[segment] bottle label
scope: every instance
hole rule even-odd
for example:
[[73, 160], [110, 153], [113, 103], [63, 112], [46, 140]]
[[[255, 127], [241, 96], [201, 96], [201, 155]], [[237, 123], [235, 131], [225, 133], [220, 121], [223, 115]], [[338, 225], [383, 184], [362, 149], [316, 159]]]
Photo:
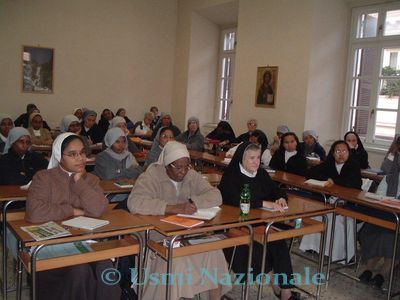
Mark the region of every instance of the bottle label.
[[246, 214], [247, 215], [249, 213], [250, 209], [250, 203], [241, 203], [240, 205], [240, 209], [242, 214]]

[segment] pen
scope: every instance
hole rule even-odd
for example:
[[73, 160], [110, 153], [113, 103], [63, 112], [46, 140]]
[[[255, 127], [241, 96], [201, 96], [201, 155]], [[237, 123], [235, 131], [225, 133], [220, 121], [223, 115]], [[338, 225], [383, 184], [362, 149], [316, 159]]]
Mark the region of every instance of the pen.
[[189, 197], [188, 199], [189, 203], [194, 204], [193, 200]]

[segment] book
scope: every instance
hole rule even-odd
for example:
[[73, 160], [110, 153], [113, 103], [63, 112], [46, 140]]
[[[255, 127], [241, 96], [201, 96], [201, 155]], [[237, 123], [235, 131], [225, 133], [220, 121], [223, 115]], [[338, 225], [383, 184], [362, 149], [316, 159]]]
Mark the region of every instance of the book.
[[198, 238], [189, 239], [187, 240], [188, 244], [192, 245], [196, 245], [200, 244], [213, 242], [222, 240], [226, 239], [226, 236], [223, 234], [212, 234], [214, 235], [210, 235], [202, 236]]
[[216, 215], [221, 209], [220, 207], [216, 206], [217, 207], [213, 207], [205, 209], [197, 209], [197, 211], [195, 213], [191, 214], [178, 214], [177, 216], [189, 218], [204, 220], [209, 220], [213, 219]]
[[189, 218], [183, 217], [176, 215], [172, 215], [159, 220], [161, 221], [172, 224], [180, 226], [187, 228], [191, 228], [202, 224], [205, 222]]
[[389, 199], [394, 199], [394, 197], [384, 196], [386, 195], [381, 195], [369, 192], [366, 192], [365, 195], [366, 198], [372, 199], [378, 201], [380, 201], [388, 199], [391, 200]]
[[59, 225], [52, 221], [39, 225], [34, 225], [21, 227], [21, 231], [22, 230], [28, 233], [31, 237], [37, 241], [47, 240], [64, 236], [68, 236], [72, 234], [70, 232]]
[[67, 243], [62, 244], [50, 245], [44, 248], [39, 252], [38, 256], [38, 260], [41, 260], [50, 258], [54, 258], [64, 256], [74, 255], [83, 253], [87, 253], [93, 251], [89, 245], [86, 241], [79, 241], [75, 242]]
[[308, 184], [321, 187], [325, 187], [328, 181], [322, 181], [313, 179], [309, 179], [304, 182], [307, 184]]
[[116, 181], [118, 182], [114, 182], [114, 186], [115, 185], [120, 188], [133, 188], [134, 185], [132, 184], [128, 181]]
[[83, 216], [81, 216], [65, 221], [63, 221], [62, 224], [67, 226], [85, 229], [89, 230], [93, 230], [100, 227], [104, 226], [110, 223], [108, 220], [104, 220], [91, 218]]
[[379, 202], [379, 203], [384, 205], [387, 206], [394, 208], [400, 209], [400, 200], [398, 199], [386, 199]]
[[[266, 210], [272, 212], [278, 212], [279, 210], [275, 208], [261, 207], [261, 209]], [[286, 210], [290, 207], [286, 206], [285, 205], [284, 210]]]

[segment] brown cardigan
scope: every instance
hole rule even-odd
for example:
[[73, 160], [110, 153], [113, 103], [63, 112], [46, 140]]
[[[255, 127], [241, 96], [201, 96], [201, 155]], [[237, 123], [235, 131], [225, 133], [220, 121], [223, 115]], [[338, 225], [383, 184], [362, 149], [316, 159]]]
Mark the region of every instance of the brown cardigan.
[[39, 171], [35, 175], [29, 188], [26, 206], [26, 212], [25, 219], [30, 222], [37, 223], [42, 222], [63, 220], [73, 216], [73, 208], [82, 209], [87, 217], [100, 217], [104, 212], [107, 206], [108, 201], [104, 196], [102, 190], [99, 185], [99, 178], [91, 174], [87, 174], [82, 178], [76, 182], [64, 171], [59, 167], [51, 169]]
[[35, 136], [34, 132], [32, 127], [29, 127], [28, 130], [30, 132], [32, 144], [37, 145], [51, 145], [53, 141], [51, 134], [46, 128], [40, 128], [40, 136]]

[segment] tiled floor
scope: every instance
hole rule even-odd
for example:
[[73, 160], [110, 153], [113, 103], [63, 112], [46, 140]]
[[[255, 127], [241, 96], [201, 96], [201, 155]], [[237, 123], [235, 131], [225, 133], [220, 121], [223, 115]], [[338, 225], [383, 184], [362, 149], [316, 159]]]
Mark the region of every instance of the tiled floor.
[[[321, 299], [331, 300], [344, 299], [365, 300], [386, 299], [386, 292], [376, 290], [371, 287], [334, 272], [332, 272], [328, 288], [323, 285], [322, 290]], [[300, 274], [304, 274], [305, 268], [310, 267], [310, 275], [316, 273], [316, 264], [313, 263], [305, 259], [293, 254], [292, 256], [292, 260], [295, 272], [299, 272]], [[236, 286], [226, 295], [233, 299], [240, 299], [241, 291], [241, 287]], [[273, 295], [271, 287], [265, 287], [263, 293], [263, 299], [278, 299]], [[249, 299], [256, 299], [257, 286], [253, 285], [250, 290]], [[400, 290], [399, 274], [399, 270], [396, 270], [395, 290]], [[24, 288], [22, 299], [29, 299], [29, 288]], [[313, 293], [315, 290], [315, 286], [304, 286], [305, 289]], [[354, 269], [348, 268], [342, 269], [350, 274], [354, 275]], [[9, 299], [15, 299], [15, 292], [10, 292], [8, 298]], [[302, 292], [302, 299], [313, 298]], [[202, 295], [201, 299], [207, 299], [207, 295]], [[12, 272], [9, 272], [10, 280], [12, 280]], [[298, 251], [295, 246], [293, 251]], [[308, 256], [316, 257], [316, 255], [308, 255]], [[9, 265], [12, 265], [11, 260]], [[24, 284], [26, 281], [24, 278]], [[400, 297], [395, 298], [399, 299]]]

